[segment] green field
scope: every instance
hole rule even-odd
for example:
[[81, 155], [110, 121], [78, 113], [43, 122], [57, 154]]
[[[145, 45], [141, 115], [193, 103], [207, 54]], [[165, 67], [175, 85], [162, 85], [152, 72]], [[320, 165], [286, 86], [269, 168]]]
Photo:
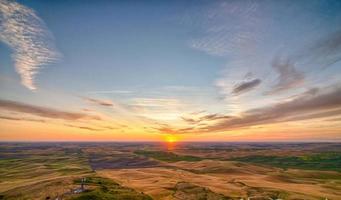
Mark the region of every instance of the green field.
[[263, 156], [259, 155], [242, 157], [236, 158], [231, 159], [231, 160], [244, 162], [255, 163], [264, 165], [268, 165], [285, 169], [290, 168], [304, 169], [313, 170], [324, 170], [337, 171], [341, 171], [341, 153], [336, 153], [330, 152], [332, 153], [326, 153], [314, 154], [302, 156]]

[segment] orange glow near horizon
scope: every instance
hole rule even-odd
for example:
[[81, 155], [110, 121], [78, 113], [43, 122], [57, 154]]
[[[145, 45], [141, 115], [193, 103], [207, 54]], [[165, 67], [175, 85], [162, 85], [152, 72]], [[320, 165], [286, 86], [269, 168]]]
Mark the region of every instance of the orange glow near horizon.
[[271, 124], [260, 126], [256, 126], [246, 129], [239, 129], [221, 132], [212, 132], [205, 134], [200, 134], [188, 133], [178, 134], [172, 133], [166, 134], [141, 128], [140, 124], [130, 123], [128, 127], [121, 127], [111, 130], [90, 130], [78, 128], [77, 127], [85, 126], [97, 128], [101, 128], [109, 125], [105, 123], [87, 124], [74, 123], [68, 122], [74, 127], [66, 126], [58, 121], [47, 121], [43, 123], [26, 121], [19, 121], [15, 123], [9, 123], [8, 120], [0, 119], [0, 128], [2, 131], [0, 134], [0, 140], [5, 141], [138, 141], [142, 141], [165, 142], [166, 145], [174, 146], [179, 142], [187, 142], [196, 141], [198, 142], [207, 141], [290, 141], [323, 140], [340, 140], [340, 129], [337, 125], [337, 121], [326, 121], [318, 123], [315, 120], [314, 123], [306, 121], [302, 121], [299, 123], [285, 123]]

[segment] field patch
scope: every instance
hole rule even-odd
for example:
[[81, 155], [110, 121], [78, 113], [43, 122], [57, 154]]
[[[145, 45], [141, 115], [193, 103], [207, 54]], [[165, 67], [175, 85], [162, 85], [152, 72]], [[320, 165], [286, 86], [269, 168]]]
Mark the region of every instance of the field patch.
[[174, 192], [172, 195], [175, 199], [184, 200], [201, 200], [199, 199], [208, 200], [226, 200], [233, 199], [220, 194], [218, 194], [213, 192], [207, 188], [194, 185], [190, 183], [184, 182], [179, 182], [173, 187]]
[[321, 154], [316, 154], [300, 156], [264, 156], [258, 155], [242, 157], [234, 158], [230, 160], [245, 162], [254, 163], [273, 166], [286, 169], [289, 168], [293, 168], [313, 170], [324, 170], [337, 171], [341, 171], [341, 153], [319, 153]]
[[183, 155], [179, 155], [172, 152], [158, 151], [136, 150], [138, 151], [134, 151], [135, 154], [140, 155], [162, 161], [167, 162], [171, 162], [186, 161], [193, 162], [202, 160], [202, 158], [193, 156]]
[[111, 157], [94, 157], [90, 158], [90, 162], [91, 168], [95, 170], [102, 169], [121, 169], [138, 168], [155, 167], [160, 165], [158, 162], [144, 158], [135, 156], [136, 157], [128, 157], [124, 158], [124, 157], [119, 158]]
[[89, 153], [88, 155], [89, 163], [90, 165], [93, 170], [106, 169], [123, 169], [136, 168], [140, 168], [153, 167], [160, 166], [160, 163], [154, 160], [144, 157], [138, 156], [133, 154], [125, 153], [111, 153], [97, 152], [95, 153]]
[[34, 185], [36, 189], [38, 186], [45, 187], [45, 181], [53, 183], [56, 180], [62, 177], [65, 179], [72, 176], [83, 176], [81, 175], [92, 173], [92, 171], [85, 156], [80, 152], [74, 152], [72, 153], [68, 152], [63, 148], [57, 148], [53, 146], [47, 147], [45, 146], [41, 147], [39, 146], [35, 147], [16, 146], [12, 147], [0, 148], [0, 171], [0, 193], [6, 193], [6, 191], [17, 191], [18, 193], [22, 192], [31, 191], [29, 186]]

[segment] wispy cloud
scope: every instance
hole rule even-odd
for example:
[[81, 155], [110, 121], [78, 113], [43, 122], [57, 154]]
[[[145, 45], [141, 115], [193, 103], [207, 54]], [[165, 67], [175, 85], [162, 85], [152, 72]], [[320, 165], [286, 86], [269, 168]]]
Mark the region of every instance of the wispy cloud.
[[165, 108], [182, 106], [184, 105], [177, 99], [156, 98], [155, 98], [134, 98], [133, 101], [134, 101], [133, 105], [135, 106], [150, 107], [163, 107]]
[[196, 119], [191, 118], [187, 117], [181, 117], [181, 119], [187, 123], [192, 124], [197, 124], [198, 122], [198, 120]]
[[8, 120], [17, 121], [25, 121], [36, 122], [40, 122], [45, 123], [46, 121], [47, 120], [37, 119], [22, 117], [18, 117], [6, 116], [2, 115], [1, 114], [0, 119]]
[[[192, 48], [203, 51], [211, 55], [222, 56], [226, 56], [246, 49], [255, 43], [257, 35], [255, 34], [259, 29], [257, 3], [252, 1], [245, 1], [241, 2], [237, 1], [225, 1], [215, 4], [211, 9], [204, 12], [201, 18], [201, 26], [204, 30], [204, 34], [201, 37], [193, 39], [190, 44]], [[228, 21], [225, 19], [234, 19]]]
[[232, 91], [232, 94], [237, 95], [247, 92], [257, 87], [261, 82], [261, 80], [259, 79], [252, 79], [254, 80], [244, 81], [240, 83], [235, 85]]
[[266, 92], [266, 94], [273, 94], [294, 88], [303, 85], [305, 77], [305, 74], [301, 71], [299, 71], [299, 67], [295, 63], [299, 63], [302, 65], [309, 65], [320, 68], [328, 67], [341, 60], [341, 30], [338, 30], [312, 42], [309, 45], [305, 46], [297, 52], [287, 58], [281, 58], [277, 56], [273, 60], [271, 64], [272, 68], [278, 73], [278, 81], [276, 85], [274, 85], [270, 91]]
[[217, 114], [192, 114], [192, 117], [181, 117], [182, 120], [190, 124], [197, 125], [213, 121], [216, 122], [219, 120], [228, 119], [232, 117], [228, 116], [227, 116], [219, 114], [215, 113]]
[[67, 124], [64, 124], [65, 126], [75, 128], [87, 130], [92, 131], [101, 131], [104, 129], [95, 128], [87, 126], [79, 126]]
[[130, 108], [136, 115], [144, 117], [148, 119], [165, 121], [172, 120], [177, 120], [181, 115], [181, 110], [185, 109], [185, 108], [187, 104], [175, 98], [133, 98], [131, 103], [128, 105]]
[[81, 123], [77, 123], [71, 124], [67, 123], [63, 124], [63, 125], [68, 127], [80, 129], [92, 131], [97, 131], [118, 130], [122, 130], [123, 128], [127, 128], [127, 126], [123, 125], [114, 125], [116, 126], [106, 125], [93, 124], [91, 125], [87, 124], [85, 125], [80, 122]]
[[53, 39], [50, 32], [49, 32], [44, 23], [37, 15], [34, 10], [13, 1], [2, 0], [0, 3], [0, 40], [8, 45], [14, 51], [12, 56], [14, 60], [16, 70], [20, 75], [22, 84], [26, 87], [32, 90], [36, 89], [36, 86], [34, 82], [35, 77], [41, 67], [54, 61], [59, 58], [59, 54], [55, 49], [53, 43]]
[[162, 133], [167, 134], [177, 134], [180, 132], [176, 130], [166, 126], [163, 127], [159, 127], [155, 128], [154, 129]]
[[341, 122], [341, 117], [335, 117], [337, 118], [327, 119], [325, 121], [337, 122]]
[[92, 98], [86, 97], [81, 97], [85, 100], [90, 103], [91, 103], [101, 106], [109, 107], [113, 107], [114, 105], [114, 103], [110, 100], [105, 100]]
[[86, 92], [89, 94], [132, 94], [133, 92], [129, 90], [100, 90], [98, 91], [92, 91]]
[[294, 88], [303, 85], [305, 77], [305, 74], [301, 71], [299, 71], [300, 66], [296, 66], [297, 63], [304, 66], [312, 66], [306, 69], [311, 72], [311, 68], [323, 68], [328, 67], [340, 61], [341, 61], [341, 30], [338, 31], [330, 33], [319, 39], [315, 40], [308, 45], [304, 46], [296, 52], [287, 58], [281, 58], [277, 56], [273, 60], [271, 64], [272, 68], [278, 73], [278, 81], [276, 85], [274, 85], [270, 91], [266, 92], [266, 94], [273, 94]]
[[309, 45], [306, 46], [293, 56], [292, 57], [293, 60], [297, 60], [303, 62], [310, 65], [313, 64], [323, 68], [323, 67], [327, 67], [332, 65], [337, 62], [341, 61], [341, 31], [340, 29], [327, 35], [313, 42]]
[[[247, 1], [220, 1], [212, 2], [208, 8], [207, 7], [198, 13], [202, 14], [195, 18], [199, 18], [201, 22], [194, 23], [197, 27], [199, 34], [190, 40], [190, 46], [194, 49], [201, 51], [214, 56], [218, 56], [226, 60], [226, 67], [221, 76], [215, 82], [215, 86], [219, 89], [220, 97], [225, 100], [231, 95], [231, 91], [237, 86], [233, 84], [240, 80], [243, 74], [253, 66], [248, 62], [250, 59], [254, 59], [259, 51], [257, 48], [262, 38], [263, 28], [263, 18], [261, 14], [262, 10], [260, 2], [245, 0]], [[254, 88], [260, 84], [260, 80], [255, 80], [249, 85], [246, 83], [238, 88], [232, 93], [235, 96], [251, 90], [252, 86]]]
[[[191, 47], [211, 55], [219, 56], [226, 59], [226, 67], [221, 78], [217, 79], [216, 85], [225, 100], [230, 97], [232, 88], [235, 83], [242, 80], [242, 72], [251, 71], [261, 78], [264, 86], [260, 93], [275, 94], [306, 86], [307, 80], [316, 83], [315, 75], [319, 69], [333, 65], [341, 61], [341, 30], [336, 22], [340, 21], [340, 15], [327, 9], [321, 10], [325, 6], [329, 7], [336, 2], [318, 1], [312, 4], [305, 0], [295, 4], [284, 1], [273, 4], [265, 1], [249, 1], [224, 1], [211, 3], [209, 9], [203, 9], [188, 20], [193, 22], [198, 32], [190, 41]], [[270, 73], [268, 67], [274, 70], [276, 78]], [[280, 52], [283, 57], [276, 56]], [[320, 76], [319, 80], [325, 78]], [[273, 10], [270, 15], [269, 10]], [[268, 84], [268, 80], [273, 81]]]
[[17, 112], [30, 114], [33, 115], [41, 117], [51, 118], [55, 119], [72, 120], [88, 119], [93, 120], [98, 120], [102, 119], [98, 116], [84, 113], [72, 112], [60, 110], [39, 106], [23, 103], [14, 101], [4, 100], [0, 100], [0, 109]]
[[278, 57], [276, 57], [272, 62], [272, 66], [276, 71], [278, 73], [277, 84], [272, 87], [272, 89], [266, 94], [272, 94], [286, 90], [302, 85], [305, 77], [303, 73], [297, 70], [292, 60], [286, 59], [282, 59]]

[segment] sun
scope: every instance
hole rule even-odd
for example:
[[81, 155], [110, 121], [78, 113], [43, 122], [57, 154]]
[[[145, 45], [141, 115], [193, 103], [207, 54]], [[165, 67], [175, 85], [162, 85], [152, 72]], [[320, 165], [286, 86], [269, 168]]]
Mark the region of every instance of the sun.
[[177, 141], [176, 137], [173, 135], [168, 135], [166, 138], [166, 142], [171, 143], [173, 143]]

